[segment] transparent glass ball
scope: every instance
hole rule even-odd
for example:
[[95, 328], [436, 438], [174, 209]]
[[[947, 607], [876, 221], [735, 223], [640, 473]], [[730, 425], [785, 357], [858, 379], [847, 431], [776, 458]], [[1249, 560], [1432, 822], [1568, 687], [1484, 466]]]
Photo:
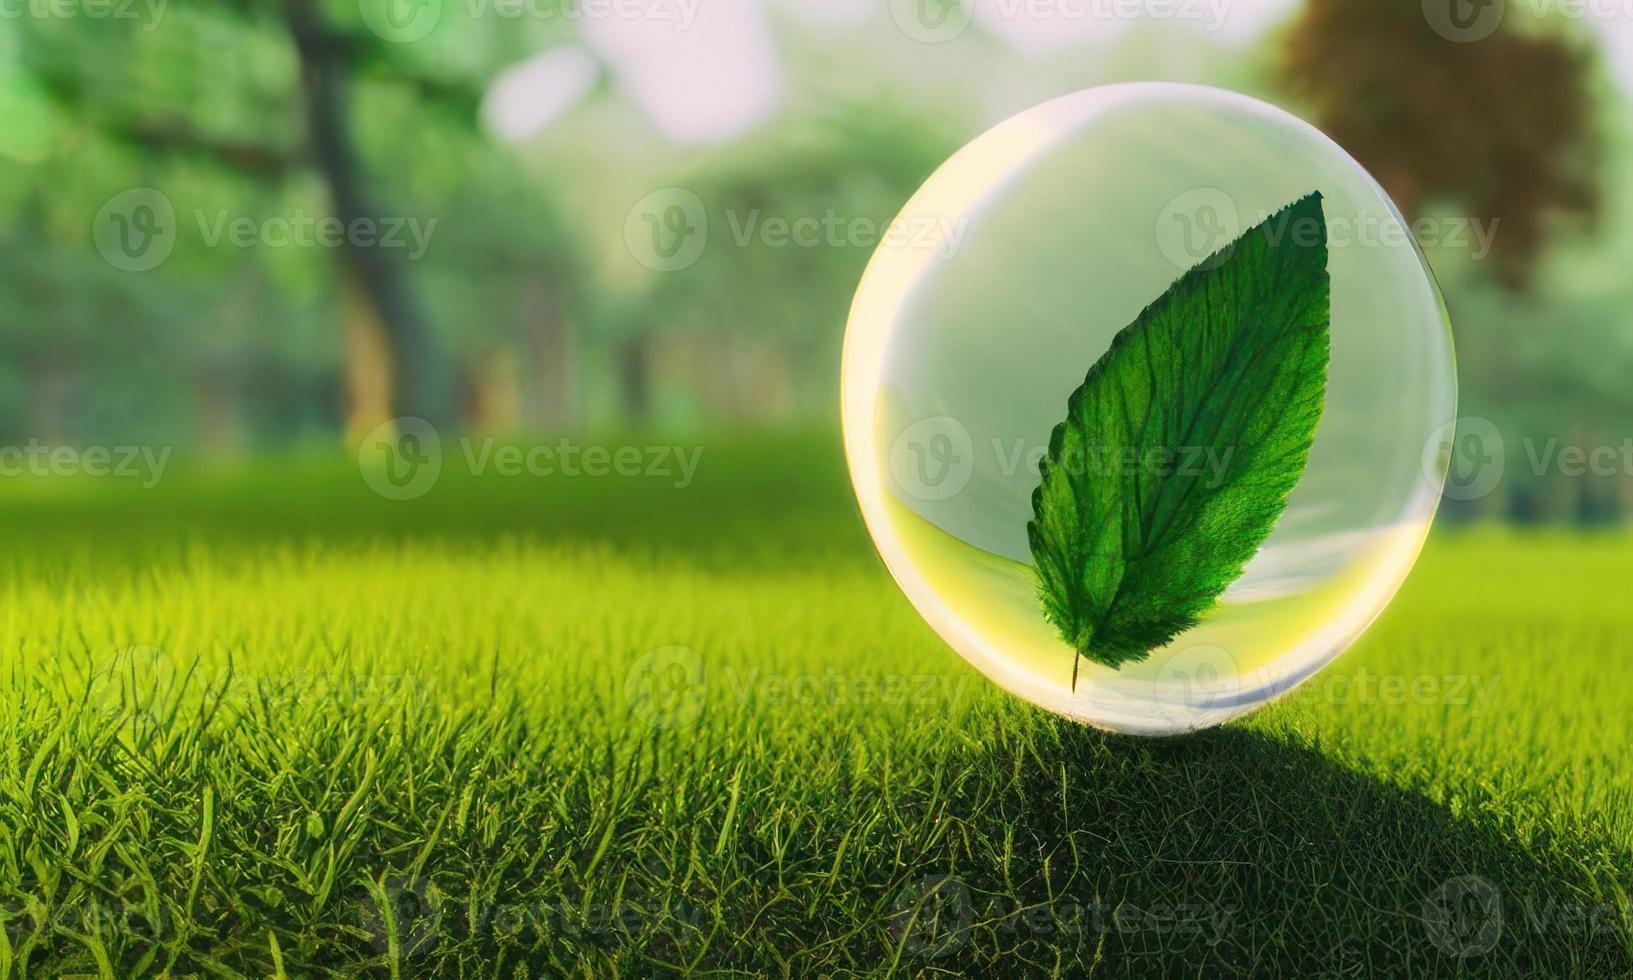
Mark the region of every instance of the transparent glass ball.
[[[1062, 715], [1115, 731], [1161, 735], [1217, 724], [1290, 691], [1340, 654], [1383, 610], [1417, 558], [1441, 494], [1455, 413], [1455, 374], [1447, 313], [1428, 265], [1392, 201], [1354, 159], [1315, 128], [1280, 109], [1244, 96], [1206, 87], [1141, 82], [1086, 90], [1029, 109], [983, 134], [947, 161], [912, 198], [870, 261], [854, 301], [843, 348], [842, 407], [847, 458], [864, 519], [892, 575], [922, 616], [958, 652], [1004, 689]], [[1074, 654], [1042, 612], [1027, 534], [1040, 461], [1071, 394], [1117, 333], [1183, 274], [1257, 223], [1314, 190], [1322, 194], [1328, 228], [1331, 350], [1325, 407], [1303, 475], [1263, 546], [1200, 623], [1141, 661], [1112, 669], [1084, 658], [1073, 687]]]

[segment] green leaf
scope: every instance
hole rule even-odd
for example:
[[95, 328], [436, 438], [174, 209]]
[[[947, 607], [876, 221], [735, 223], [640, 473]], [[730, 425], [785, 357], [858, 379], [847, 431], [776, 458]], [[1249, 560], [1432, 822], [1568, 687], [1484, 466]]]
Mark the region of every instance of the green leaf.
[[1303, 472], [1324, 402], [1329, 346], [1328, 236], [1319, 192], [1282, 209], [1188, 272], [1119, 333], [1068, 400], [1067, 418], [1053, 430], [1027, 528], [1044, 612], [1075, 652], [1073, 689], [1081, 656], [1114, 668], [1138, 660], [1198, 623], [1268, 536]]

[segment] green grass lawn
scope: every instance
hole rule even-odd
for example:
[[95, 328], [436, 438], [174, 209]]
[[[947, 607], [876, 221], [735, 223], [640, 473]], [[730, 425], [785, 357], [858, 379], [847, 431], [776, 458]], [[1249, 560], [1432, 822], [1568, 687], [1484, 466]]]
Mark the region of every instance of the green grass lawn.
[[856, 516], [832, 438], [710, 439], [694, 485], [649, 479], [445, 477], [419, 501], [378, 499], [344, 460], [311, 458], [173, 475], [153, 491], [113, 481], [0, 484], [4, 620], [0, 718], [0, 976], [511, 976], [710, 975], [1499, 976], [1626, 977], [1633, 969], [1633, 683], [1628, 682], [1633, 544], [1627, 537], [1470, 531], [1436, 536], [1401, 596], [1365, 639], [1306, 688], [1239, 725], [1163, 742], [1109, 736], [1055, 719], [995, 689], [938, 641], [892, 585]]

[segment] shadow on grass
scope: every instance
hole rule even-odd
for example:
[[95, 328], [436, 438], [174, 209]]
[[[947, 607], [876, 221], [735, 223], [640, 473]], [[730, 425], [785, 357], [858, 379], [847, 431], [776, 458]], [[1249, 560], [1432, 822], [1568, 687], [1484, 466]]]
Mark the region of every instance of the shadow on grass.
[[1518, 843], [1494, 813], [1460, 812], [1335, 763], [1316, 750], [1247, 729], [1229, 728], [1159, 743], [1107, 736], [1061, 722], [972, 763], [986, 770], [964, 784], [982, 798], [962, 801], [991, 850], [962, 854], [897, 891], [892, 922], [900, 972], [964, 971], [976, 960], [1008, 975], [1061, 970], [1115, 976], [1514, 976], [1611, 977], [1631, 975], [1625, 892], [1616, 889], [1603, 842], [1555, 840]]

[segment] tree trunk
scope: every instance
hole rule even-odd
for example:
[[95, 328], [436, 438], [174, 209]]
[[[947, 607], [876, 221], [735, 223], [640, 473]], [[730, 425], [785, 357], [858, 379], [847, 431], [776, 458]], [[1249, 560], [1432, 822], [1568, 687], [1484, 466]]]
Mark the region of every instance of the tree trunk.
[[650, 347], [647, 337], [643, 334], [635, 334], [625, 339], [618, 348], [618, 372], [623, 409], [627, 421], [633, 424], [642, 425], [650, 421], [652, 405]]
[[198, 422], [198, 436], [201, 448], [205, 454], [218, 457], [229, 455], [237, 443], [237, 432], [235, 403], [230, 387], [221, 377], [206, 370], [196, 377], [194, 387], [195, 400]]
[[528, 379], [526, 423], [536, 431], [563, 431], [573, 426], [576, 406], [574, 340], [556, 285], [549, 278], [537, 277], [524, 285], [522, 316], [531, 364]]
[[[310, 0], [286, 0], [287, 23], [300, 59], [312, 147], [316, 163], [330, 191], [336, 216], [348, 228], [361, 219], [378, 223], [383, 215], [369, 201], [354, 150], [348, 102], [347, 71], [342, 40], [328, 31]], [[448, 420], [448, 391], [431, 334], [400, 267], [384, 249], [360, 246], [349, 239], [341, 247], [347, 265], [375, 310], [389, 346], [392, 411], [399, 416], [417, 416], [436, 424]]]
[[37, 358], [28, 358], [27, 375], [29, 379], [29, 424], [33, 430], [32, 434], [48, 445], [58, 445], [69, 441], [69, 406], [72, 400], [73, 373], [65, 364], [54, 358], [43, 355]]
[[473, 357], [465, 370], [463, 425], [466, 431], [487, 434], [509, 435], [517, 432], [520, 426], [522, 401], [515, 355], [510, 349], [495, 347]]
[[356, 445], [372, 430], [393, 417], [391, 346], [377, 310], [350, 268], [344, 271], [342, 283], [342, 310], [345, 350], [345, 430], [347, 444]]
[[1510, 523], [1523, 526], [1539, 524], [1543, 518], [1543, 506], [1540, 493], [1532, 483], [1514, 486], [1509, 490], [1505, 518]]

